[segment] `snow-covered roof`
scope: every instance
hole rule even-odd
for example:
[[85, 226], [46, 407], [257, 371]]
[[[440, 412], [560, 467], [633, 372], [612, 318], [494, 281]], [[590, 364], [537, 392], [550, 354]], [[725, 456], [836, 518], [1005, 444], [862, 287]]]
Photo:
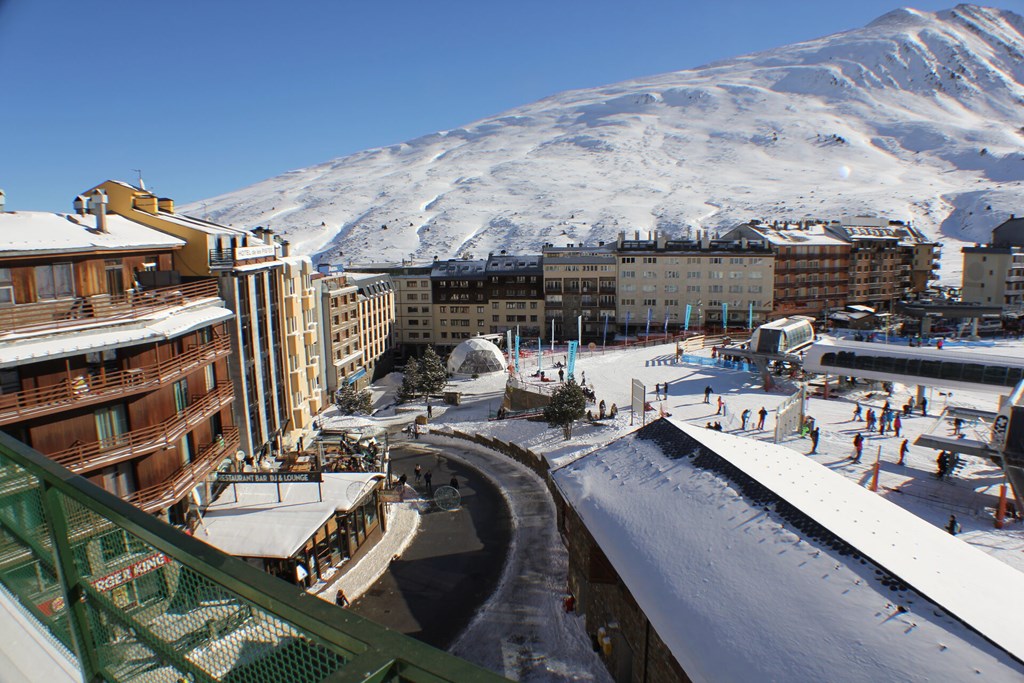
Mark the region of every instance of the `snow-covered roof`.
[[790, 247], [795, 246], [836, 246], [847, 245], [846, 241], [827, 233], [823, 224], [814, 224], [804, 227], [791, 227], [787, 226], [775, 227], [763, 224], [748, 224], [738, 227], [750, 230], [758, 234], [773, 245]]
[[208, 509], [195, 536], [229, 554], [244, 557], [287, 558], [293, 556], [312, 535], [336, 512], [348, 511], [361, 501], [385, 475], [378, 473], [324, 473], [321, 485], [322, 502], [317, 483], [292, 483], [279, 485], [282, 503], [277, 502], [278, 484], [231, 484]]
[[106, 215], [106, 232], [100, 232], [97, 228], [97, 216], [29, 211], [0, 212], [0, 258], [95, 251], [118, 251], [142, 249], [168, 249], [182, 247], [186, 242], [173, 236], [113, 214]]
[[1021, 680], [1024, 637], [1015, 625], [1024, 611], [1024, 575], [789, 448], [662, 419], [552, 473], [555, 483], [582, 520], [656, 630], [692, 680], [1011, 680]]
[[86, 323], [80, 326], [69, 326], [56, 330], [46, 330], [45, 334], [33, 333], [13, 333], [0, 339], [0, 368], [12, 367], [24, 362], [37, 361], [43, 359], [56, 359], [167, 339], [229, 319], [234, 315], [228, 308], [199, 303], [164, 311], [159, 311], [145, 318], [113, 325], [108, 322]]

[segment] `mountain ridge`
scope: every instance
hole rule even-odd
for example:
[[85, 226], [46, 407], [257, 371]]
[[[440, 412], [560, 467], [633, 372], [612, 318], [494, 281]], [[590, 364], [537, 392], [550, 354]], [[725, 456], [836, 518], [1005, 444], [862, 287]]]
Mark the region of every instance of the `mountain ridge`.
[[[960, 4], [944, 11], [893, 10], [864, 27], [683, 70], [553, 95], [462, 126], [291, 171], [233, 192], [182, 208], [215, 220], [250, 227], [267, 224], [287, 237], [298, 252], [337, 262], [484, 254], [492, 250], [538, 251], [542, 244], [612, 239], [619, 230], [658, 229], [678, 234], [702, 228], [719, 229], [749, 218], [793, 220], [867, 213], [911, 221], [927, 233], [951, 240], [986, 241], [991, 228], [1019, 208], [1024, 192], [1024, 18], [1005, 10]], [[959, 255], [945, 254], [944, 276], [958, 270]]]

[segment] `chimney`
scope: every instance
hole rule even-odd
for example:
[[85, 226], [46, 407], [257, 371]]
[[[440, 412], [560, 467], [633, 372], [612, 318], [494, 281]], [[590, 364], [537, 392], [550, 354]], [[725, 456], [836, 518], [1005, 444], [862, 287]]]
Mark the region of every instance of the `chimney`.
[[74, 210], [77, 215], [84, 216], [87, 212], [87, 198], [83, 195], [79, 195], [75, 197], [73, 204]]
[[173, 199], [169, 198], [158, 198], [158, 210], [162, 212], [174, 213], [174, 203]]
[[281, 249], [281, 253], [282, 257], [290, 257], [290, 245], [289, 241], [285, 240], [280, 240]]
[[656, 239], [656, 247], [660, 249], [664, 249], [667, 245], [667, 241], [668, 237], [666, 233], [662, 232], [660, 233], [656, 231], [655, 233]]
[[705, 230], [702, 235], [701, 240], [701, 250], [706, 250], [710, 248], [710, 235], [709, 230]]
[[639, 241], [640, 239], [640, 232], [639, 230], [635, 230], [634, 233], [634, 241]]
[[746, 237], [741, 237], [740, 243], [741, 249], [742, 250], [746, 251], [748, 247], [748, 241]]
[[88, 209], [90, 213], [96, 216], [96, 229], [103, 233], [107, 233], [107, 207], [108, 199], [106, 194], [101, 190], [96, 189], [88, 199]]

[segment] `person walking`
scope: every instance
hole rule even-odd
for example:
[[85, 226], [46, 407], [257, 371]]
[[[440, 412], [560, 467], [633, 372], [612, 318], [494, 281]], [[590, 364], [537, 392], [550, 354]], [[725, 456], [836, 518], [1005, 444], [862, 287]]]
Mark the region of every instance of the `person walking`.
[[922, 396], [920, 404], [921, 412], [922, 416], [927, 416], [927, 399]]
[[449, 485], [453, 488], [457, 490], [459, 490], [459, 483], [457, 478], [454, 474], [450, 480]]
[[417, 463], [414, 468], [414, 481], [418, 484], [422, 476], [422, 469], [421, 465]]
[[339, 589], [336, 595], [335, 601], [337, 606], [344, 608], [349, 608], [350, 602], [342, 589]]
[[961, 432], [963, 422], [961, 418], [955, 417], [953, 423], [953, 434], [958, 436]]
[[757, 428], [759, 431], [764, 429], [765, 420], [768, 412], [763, 405], [758, 413], [759, 417]]
[[893, 421], [894, 436], [898, 438], [900, 437], [900, 432], [902, 424], [901, 418], [900, 418], [899, 414], [895, 414]]
[[713, 390], [708, 384], [704, 390], [704, 404], [710, 404], [710, 396]]
[[951, 514], [949, 519], [945, 528], [951, 535], [957, 535], [962, 529], [961, 525], [960, 525], [955, 516], [956, 515]]
[[899, 459], [896, 465], [904, 465], [904, 461], [905, 457], [909, 452], [908, 439], [903, 439], [899, 449]]
[[564, 370], [560, 368], [558, 372], [559, 382], [564, 382]]
[[741, 414], [741, 431], [745, 431], [747, 426], [747, 422], [750, 417], [751, 413], [750, 409], [745, 409]]
[[936, 476], [940, 481], [944, 479], [948, 472], [950, 461], [947, 451], [941, 451], [936, 460], [937, 464], [937, 469]]
[[811, 430], [810, 435], [811, 440], [812, 444], [812, 448], [809, 454], [816, 454], [816, 450], [818, 446], [820, 435], [820, 428], [816, 426]]
[[433, 491], [432, 480], [432, 474], [429, 470], [424, 473], [424, 482], [426, 490], [428, 495], [432, 495]]
[[863, 445], [863, 437], [859, 432], [855, 434], [853, 439], [854, 451], [855, 455], [853, 457], [854, 462], [859, 462], [861, 458]]
[[720, 415], [724, 414], [723, 410], [725, 404], [723, 399], [720, 395], [717, 400], [717, 410], [716, 415]]
[[887, 417], [884, 412], [880, 417], [878, 421], [879, 427], [879, 435], [884, 436], [886, 427], [886, 421]]
[[858, 400], [855, 404], [855, 408], [853, 414], [852, 421], [858, 422], [862, 417], [862, 407]]
[[874, 430], [876, 420], [874, 410], [869, 408], [867, 412], [865, 420], [866, 424], [866, 429], [870, 432]]

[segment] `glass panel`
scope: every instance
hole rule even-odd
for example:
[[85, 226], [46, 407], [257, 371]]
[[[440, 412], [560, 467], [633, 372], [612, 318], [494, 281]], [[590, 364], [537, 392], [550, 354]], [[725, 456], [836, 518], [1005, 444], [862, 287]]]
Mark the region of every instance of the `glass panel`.
[[127, 421], [123, 405], [117, 405], [98, 409], [95, 413], [98, 440], [104, 448], [116, 446], [120, 441], [118, 437], [128, 431], [127, 426]]
[[72, 264], [68, 263], [63, 263], [59, 264], [54, 264], [53, 269], [54, 275], [53, 275], [56, 297], [61, 298], [66, 298], [73, 297], [75, 293], [74, 288], [72, 268]]
[[37, 299], [41, 300], [55, 298], [55, 292], [53, 276], [53, 269], [49, 266], [37, 266], [35, 269], [36, 289]]

